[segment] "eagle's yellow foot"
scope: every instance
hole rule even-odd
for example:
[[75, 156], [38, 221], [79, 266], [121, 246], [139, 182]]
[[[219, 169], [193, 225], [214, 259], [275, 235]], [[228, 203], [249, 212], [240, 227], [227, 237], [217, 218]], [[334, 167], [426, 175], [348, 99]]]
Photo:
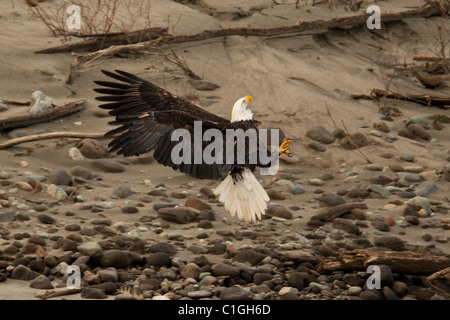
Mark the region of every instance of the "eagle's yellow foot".
[[280, 155], [285, 154], [289, 157], [292, 157], [293, 155], [293, 154], [289, 149], [289, 145], [291, 141], [290, 139], [284, 138], [279, 148], [279, 153]]

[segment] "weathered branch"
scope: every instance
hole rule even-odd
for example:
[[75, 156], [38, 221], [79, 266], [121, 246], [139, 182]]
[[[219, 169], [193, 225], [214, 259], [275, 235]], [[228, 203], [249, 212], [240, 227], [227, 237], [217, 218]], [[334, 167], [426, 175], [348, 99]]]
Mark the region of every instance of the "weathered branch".
[[339, 270], [344, 271], [366, 270], [369, 265], [388, 265], [393, 272], [399, 273], [419, 275], [429, 275], [446, 268], [450, 265], [450, 255], [439, 255], [435, 254], [406, 251], [377, 251], [365, 249], [356, 249], [349, 252], [339, 253], [335, 256], [330, 256], [324, 259], [318, 266], [318, 272], [330, 272]]
[[97, 35], [88, 35], [95, 38], [79, 42], [66, 44], [37, 51], [34, 53], [41, 54], [49, 54], [65, 52], [70, 52], [78, 50], [95, 51], [103, 49], [113, 45], [122, 45], [142, 42], [156, 39], [162, 36], [168, 36], [167, 29], [168, 28], [155, 27], [149, 28], [125, 33], [125, 32], [111, 34]]
[[7, 148], [19, 144], [27, 142], [34, 141], [49, 139], [60, 138], [84, 138], [82, 139], [89, 138], [96, 139], [104, 137], [104, 133], [89, 133], [67, 132], [50, 132], [52, 133], [47, 133], [31, 135], [17, 138], [9, 140], [3, 143], [0, 143], [0, 149]]
[[[231, 36], [272, 36], [288, 34], [293, 34], [309, 30], [315, 30], [344, 27], [358, 25], [365, 25], [368, 15], [364, 14], [348, 17], [334, 18], [330, 20], [300, 21], [293, 25], [270, 28], [248, 28], [244, 27], [234, 28], [227, 28], [216, 30], [207, 30], [193, 35], [164, 36], [154, 40], [127, 45], [112, 46], [108, 48], [84, 55], [78, 55], [74, 54], [74, 60], [70, 67], [66, 77], [65, 84], [71, 84], [76, 71], [85, 63], [103, 56], [111, 55], [126, 52], [136, 52], [163, 45], [205, 40], [218, 37]], [[439, 4], [433, 2], [419, 8], [403, 12], [389, 13], [385, 13], [381, 15], [381, 19], [384, 23], [388, 22], [397, 21], [407, 18], [416, 17], [428, 17], [441, 14], [441, 8]]]
[[0, 119], [0, 130], [16, 128], [29, 126], [35, 124], [46, 122], [66, 116], [72, 114], [81, 110], [85, 108], [84, 100], [77, 100], [79, 101], [70, 102], [62, 106], [57, 107], [35, 114], [28, 114], [26, 115], [9, 117]]
[[450, 105], [450, 96], [440, 96], [424, 94], [423, 95], [407, 94], [377, 89], [372, 89], [370, 96], [360, 95], [351, 95], [355, 99], [366, 98], [376, 100], [378, 100], [383, 97], [408, 101], [415, 102], [427, 106], [435, 105], [441, 107], [445, 108], [446, 105]]

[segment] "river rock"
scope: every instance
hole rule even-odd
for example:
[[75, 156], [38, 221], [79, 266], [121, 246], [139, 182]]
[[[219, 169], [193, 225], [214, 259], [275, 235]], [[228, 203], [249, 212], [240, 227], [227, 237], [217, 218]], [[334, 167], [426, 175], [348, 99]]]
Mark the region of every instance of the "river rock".
[[426, 197], [432, 193], [436, 190], [437, 190], [437, 187], [434, 181], [425, 181], [421, 183], [420, 183], [417, 188], [417, 195], [422, 197]]
[[98, 243], [93, 241], [89, 241], [81, 244], [77, 247], [78, 252], [82, 253], [84, 255], [91, 257], [96, 257], [101, 255], [102, 251], [102, 249]]
[[306, 136], [311, 139], [320, 142], [327, 144], [329, 144], [333, 143], [336, 139], [334, 135], [323, 127], [321, 126], [317, 126], [310, 129], [306, 132]]
[[221, 291], [220, 296], [219, 296], [221, 300], [250, 300], [251, 298], [251, 293], [243, 288], [239, 286], [232, 286], [234, 287], [225, 288]]
[[108, 152], [106, 147], [102, 145], [102, 143], [95, 139], [86, 138], [79, 142], [77, 146], [80, 151], [82, 154], [84, 156], [91, 159], [96, 159], [103, 158], [107, 153]]
[[101, 263], [103, 267], [113, 267], [118, 269], [127, 267], [128, 266], [134, 261], [134, 256], [129, 251], [112, 249], [104, 251], [102, 257], [101, 255], [100, 263]]
[[126, 168], [122, 165], [113, 160], [107, 159], [99, 159], [92, 162], [93, 166], [105, 172], [116, 173], [124, 172]]
[[69, 173], [68, 173], [64, 170], [59, 169], [61, 170], [55, 170], [50, 173], [47, 178], [48, 178], [49, 182], [59, 186], [67, 186], [71, 184], [72, 180], [72, 178]]
[[190, 207], [195, 209], [199, 211], [201, 211], [205, 209], [211, 210], [212, 209], [210, 205], [207, 203], [197, 198], [191, 198], [187, 200], [186, 199], [185, 205], [186, 207]]
[[212, 268], [211, 272], [213, 276], [218, 277], [223, 276], [234, 277], [238, 277], [240, 274], [240, 270], [237, 268], [233, 266], [223, 263], [218, 263]]
[[69, 171], [70, 174], [74, 176], [83, 178], [87, 180], [89, 180], [93, 178], [92, 172], [88, 169], [82, 166], [73, 166]]
[[51, 109], [51, 108], [55, 107], [54, 100], [51, 98], [45, 95], [43, 92], [39, 91], [35, 91], [32, 93], [31, 102], [30, 101], [31, 108], [29, 109], [29, 113], [34, 114]]
[[39, 289], [54, 289], [54, 287], [51, 282], [50, 279], [45, 276], [46, 275], [41, 274], [33, 280], [31, 281], [29, 286], [32, 288]]
[[14, 268], [14, 269], [10, 275], [11, 279], [25, 280], [32, 280], [41, 275], [37, 272], [33, 271], [28, 267], [23, 265], [19, 265]]
[[292, 194], [295, 195], [297, 195], [302, 194], [306, 192], [302, 185], [297, 183], [291, 183], [289, 186]]
[[174, 222], [182, 224], [185, 224], [193, 222], [196, 220], [196, 214], [190, 209], [186, 207], [170, 207], [166, 208], [162, 208], [158, 210], [158, 217], [159, 217], [167, 221]]
[[395, 251], [401, 251], [405, 249], [405, 245], [403, 241], [399, 238], [394, 236], [377, 236], [379, 237], [375, 237], [374, 242], [375, 246], [383, 247], [388, 248]]
[[159, 267], [164, 266], [169, 266], [171, 261], [170, 255], [166, 253], [162, 252], [155, 252], [148, 254], [145, 259], [146, 263], [150, 265]]
[[199, 279], [199, 277], [202, 271], [200, 267], [197, 264], [193, 263], [187, 263], [183, 268], [180, 273], [183, 278], [192, 278], [198, 281]]

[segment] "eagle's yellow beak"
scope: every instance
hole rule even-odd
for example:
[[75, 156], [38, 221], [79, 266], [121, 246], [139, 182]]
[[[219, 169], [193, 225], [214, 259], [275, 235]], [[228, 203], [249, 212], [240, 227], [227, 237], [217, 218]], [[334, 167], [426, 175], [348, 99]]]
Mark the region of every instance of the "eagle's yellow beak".
[[245, 96], [244, 102], [247, 104], [254, 99], [250, 96]]

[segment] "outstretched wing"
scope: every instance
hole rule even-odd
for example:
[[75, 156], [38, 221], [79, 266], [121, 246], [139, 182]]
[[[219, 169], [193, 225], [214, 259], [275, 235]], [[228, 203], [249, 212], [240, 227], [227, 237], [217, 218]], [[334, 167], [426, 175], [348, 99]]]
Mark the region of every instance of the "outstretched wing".
[[[112, 152], [116, 151], [125, 156], [135, 156], [154, 150], [153, 156], [157, 162], [185, 173], [194, 175], [200, 178], [217, 179], [221, 177], [221, 173], [232, 170], [232, 164], [226, 164], [226, 155], [224, 151], [222, 162], [205, 163], [204, 159], [199, 163], [195, 163], [194, 154], [197, 150], [194, 141], [194, 121], [201, 121], [201, 132], [202, 138], [205, 131], [213, 128], [219, 130], [224, 138], [227, 129], [240, 129], [257, 128], [253, 121], [244, 121], [232, 123], [228, 120], [211, 113], [181, 98], [174, 96], [169, 92], [150, 82], [123, 71], [116, 70], [117, 74], [103, 70], [104, 74], [121, 82], [95, 81], [101, 87], [93, 90], [104, 95], [95, 99], [106, 102], [98, 107], [111, 110], [109, 114], [115, 116], [115, 120], [108, 123], [118, 127], [106, 133], [106, 136], [117, 136], [109, 144]], [[190, 153], [191, 160], [180, 163], [174, 163], [172, 156], [172, 151], [179, 141], [172, 141], [172, 135], [175, 129], [185, 129], [191, 134], [190, 148], [194, 151]], [[201, 153], [210, 142], [201, 141]], [[226, 140], [222, 138], [222, 150], [225, 150]]]
[[109, 102], [98, 106], [101, 108], [111, 110], [109, 114], [115, 116], [118, 121], [125, 117], [135, 116], [152, 111], [168, 111], [170, 110], [187, 112], [201, 119], [207, 119], [219, 123], [230, 123], [230, 121], [207, 111], [188, 101], [179, 97], [173, 95], [166, 90], [154, 84], [139, 77], [124, 71], [116, 70], [116, 73], [102, 70], [105, 75], [121, 82], [99, 81], [93, 81], [97, 84], [102, 86], [102, 88], [97, 88], [93, 91], [107, 95], [95, 98], [100, 101]]

